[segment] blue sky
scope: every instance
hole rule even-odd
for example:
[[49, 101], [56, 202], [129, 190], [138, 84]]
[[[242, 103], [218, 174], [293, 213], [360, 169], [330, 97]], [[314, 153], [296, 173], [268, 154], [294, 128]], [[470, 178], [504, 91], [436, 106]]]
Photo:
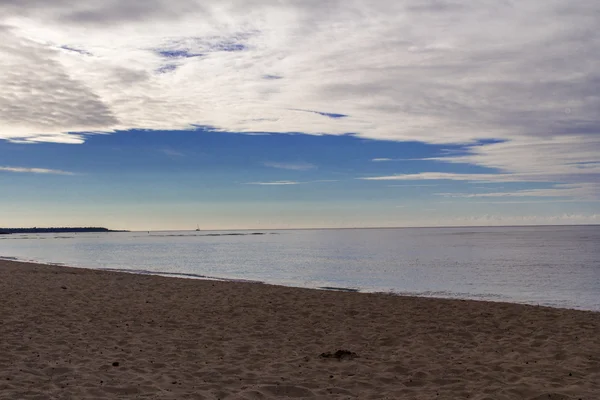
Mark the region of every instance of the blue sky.
[[455, 174], [488, 174], [496, 171], [466, 164], [449, 164], [422, 159], [448, 154], [460, 154], [465, 150], [460, 146], [453, 146], [363, 139], [355, 136], [318, 136], [298, 134], [249, 135], [199, 130], [192, 131], [130, 131], [107, 135], [93, 135], [80, 145], [52, 143], [28, 144], [0, 142], [0, 156], [5, 163], [27, 169], [42, 164], [50, 173], [1, 171], [0, 182], [4, 194], [0, 200], [4, 224], [12, 226], [65, 225], [99, 225], [122, 229], [192, 229], [198, 224], [207, 229], [317, 227], [398, 226], [485, 224], [499, 224], [533, 215], [550, 219], [556, 215], [594, 213], [597, 203], [558, 198], [530, 197], [497, 197], [453, 198], [452, 194], [484, 194], [548, 187], [548, 184], [511, 182], [469, 182], [450, 180], [369, 180], [365, 178], [439, 171]]
[[561, 224], [600, 223], [600, 59], [600, 38], [595, 34], [600, 6], [595, 0], [584, 0], [568, 5], [561, 1], [479, 2], [431, 0], [330, 2], [260, 0], [252, 3], [185, 0], [128, 3], [62, 0], [53, 2], [24, 1], [0, 6], [0, 226], [98, 225], [118, 229], [192, 229], [198, 224], [205, 229], [254, 228]]

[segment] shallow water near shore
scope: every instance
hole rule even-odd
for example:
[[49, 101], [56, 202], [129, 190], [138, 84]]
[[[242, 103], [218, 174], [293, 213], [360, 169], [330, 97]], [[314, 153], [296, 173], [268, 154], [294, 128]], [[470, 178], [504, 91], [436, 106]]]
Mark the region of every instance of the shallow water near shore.
[[193, 278], [257, 281], [291, 286], [372, 292], [377, 291], [424, 296], [503, 301], [600, 311], [600, 226], [548, 226], [544, 227], [492, 227], [314, 230], [252, 231], [193, 231], [8, 235], [0, 237], [0, 258], [52, 263], [80, 267], [107, 269]]

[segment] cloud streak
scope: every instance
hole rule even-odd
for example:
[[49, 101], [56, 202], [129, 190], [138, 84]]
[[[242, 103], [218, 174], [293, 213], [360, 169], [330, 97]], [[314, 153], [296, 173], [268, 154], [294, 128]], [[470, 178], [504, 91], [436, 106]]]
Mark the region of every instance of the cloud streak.
[[384, 162], [395, 161], [395, 159], [389, 158], [374, 158], [370, 160], [373, 162]]
[[[469, 203], [472, 204], [496, 204], [500, 205], [505, 204], [509, 205], [510, 204], [537, 204], [560, 203], [576, 203], [587, 202], [587, 200], [580, 200], [568, 199], [560, 200], [550, 199], [548, 200], [525, 200], [511, 201], [513, 200], [507, 201], [480, 201]], [[445, 201], [440, 203], [451, 204], [457, 204], [457, 202]]]
[[65, 175], [75, 175], [75, 173], [59, 170], [39, 168], [12, 167], [4, 166], [0, 166], [0, 172], [21, 173], [42, 174]]
[[361, 180], [384, 181], [406, 181], [439, 180], [462, 181], [482, 183], [499, 182], [540, 181], [546, 181], [542, 176], [537, 179], [533, 176], [512, 174], [465, 174], [457, 173], [435, 172], [422, 172], [424, 173], [406, 174], [401, 174], [381, 176], [366, 177], [356, 178]]
[[482, 193], [435, 193], [439, 196], [459, 198], [464, 198], [517, 197], [570, 197], [580, 199], [585, 199], [596, 200], [600, 199], [600, 184], [592, 183], [587, 184], [558, 184], [550, 188], [532, 189], [513, 191]]
[[317, 183], [338, 182], [338, 180], [324, 180], [302, 181], [297, 181], [282, 180], [278, 181], [274, 181], [254, 182], [248, 182], [243, 184], [250, 185], [254, 185], [275, 186], [298, 185], [305, 184]]
[[259, 185], [269, 186], [290, 185], [297, 185], [302, 183], [304, 182], [290, 181], [272, 181], [268, 182], [248, 182], [244, 184], [251, 185]]

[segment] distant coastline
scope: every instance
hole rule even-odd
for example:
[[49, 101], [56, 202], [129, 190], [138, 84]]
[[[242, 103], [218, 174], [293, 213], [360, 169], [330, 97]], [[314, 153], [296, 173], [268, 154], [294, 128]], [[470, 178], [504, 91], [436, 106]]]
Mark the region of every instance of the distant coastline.
[[34, 227], [32, 228], [0, 228], [0, 234], [19, 234], [42, 233], [87, 233], [91, 232], [95, 233], [100, 232], [128, 232], [123, 230], [112, 230], [102, 227], [52, 227], [42, 228]]

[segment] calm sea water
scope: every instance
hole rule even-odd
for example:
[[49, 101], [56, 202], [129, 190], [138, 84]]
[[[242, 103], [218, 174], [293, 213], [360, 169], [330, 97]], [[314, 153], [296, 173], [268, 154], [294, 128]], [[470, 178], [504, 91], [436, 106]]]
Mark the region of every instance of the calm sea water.
[[331, 287], [427, 296], [505, 301], [600, 311], [600, 226], [554, 226], [548, 227], [441, 228], [255, 231], [223, 232], [154, 232], [16, 235], [0, 236], [0, 257], [94, 268], [113, 269], [196, 278], [247, 280], [301, 287]]

